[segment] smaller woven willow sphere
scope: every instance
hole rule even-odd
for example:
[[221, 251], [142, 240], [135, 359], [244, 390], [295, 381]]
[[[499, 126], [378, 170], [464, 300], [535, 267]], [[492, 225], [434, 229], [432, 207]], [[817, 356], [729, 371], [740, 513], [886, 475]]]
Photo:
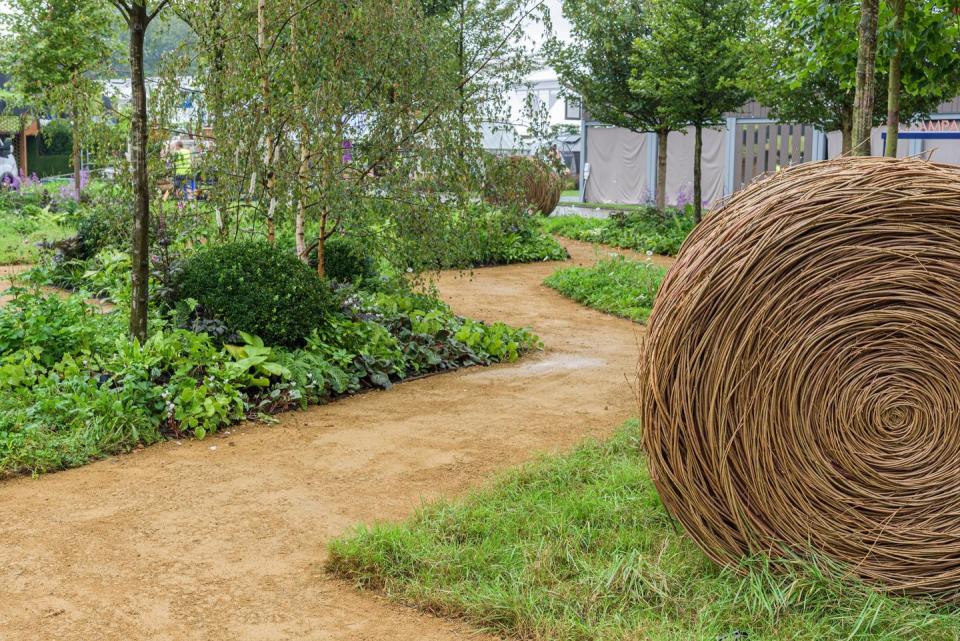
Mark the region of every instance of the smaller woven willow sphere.
[[686, 241], [662, 285], [650, 319], [641, 364], [640, 394], [645, 446], [653, 479], [667, 508], [714, 561], [734, 565], [751, 553], [820, 555], [849, 566], [859, 577], [893, 591], [960, 600], [960, 168], [912, 159], [846, 158], [796, 166], [754, 183], [705, 218]]
[[560, 200], [562, 189], [562, 177], [542, 159], [528, 156], [507, 156], [496, 158], [492, 161], [489, 168], [485, 190], [485, 199], [496, 207], [515, 206], [548, 216], [555, 210]]

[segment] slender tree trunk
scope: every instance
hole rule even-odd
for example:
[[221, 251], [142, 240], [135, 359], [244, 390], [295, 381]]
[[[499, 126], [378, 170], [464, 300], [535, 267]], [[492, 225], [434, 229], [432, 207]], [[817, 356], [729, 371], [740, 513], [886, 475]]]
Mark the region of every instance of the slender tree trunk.
[[142, 343], [146, 340], [147, 334], [149, 243], [150, 216], [149, 211], [149, 191], [147, 167], [147, 142], [148, 138], [146, 94], [143, 62], [145, 34], [149, 21], [145, 3], [131, 3], [132, 8], [129, 25], [132, 109], [131, 119], [130, 152], [133, 175], [132, 269], [131, 273], [132, 293], [129, 331], [132, 337]]
[[[295, 221], [295, 237], [297, 254], [304, 263], [308, 263], [308, 258], [306, 250], [305, 229], [306, 214], [305, 187], [307, 180], [308, 150], [305, 140], [300, 140], [300, 153], [298, 177], [298, 194], [297, 209]], [[306, 131], [302, 131], [301, 136], [306, 135]]]
[[[208, 77], [207, 87], [212, 97], [211, 120], [210, 124], [215, 139], [217, 131], [223, 126], [224, 101], [223, 97], [224, 93], [223, 78], [225, 49], [224, 18], [225, 9], [221, 0], [211, 3], [211, 21], [213, 25], [213, 43], [212, 72]], [[220, 239], [225, 240], [229, 233], [229, 225], [222, 213], [227, 200], [215, 196], [215, 189], [211, 199], [215, 204], [215, 211]]]
[[[81, 183], [81, 170], [82, 166], [79, 131], [80, 127], [80, 114], [78, 105], [76, 103], [72, 105], [72, 128], [71, 132], [72, 138], [72, 157], [75, 194], [78, 201], [80, 197]], [[79, 94], [77, 73], [75, 72], [72, 78], [72, 83], [75, 94]]]
[[275, 145], [270, 125], [271, 106], [270, 102], [270, 85], [269, 74], [265, 58], [267, 54], [266, 45], [266, 0], [258, 0], [257, 8], [258, 30], [258, 54], [259, 52], [261, 90], [263, 103], [262, 109], [264, 128], [264, 141], [265, 145], [264, 156], [265, 192], [269, 201], [267, 216], [267, 234], [268, 240], [272, 245], [275, 241], [275, 223], [274, 218], [276, 203], [274, 192], [275, 176], [273, 167], [275, 159]]
[[[301, 113], [301, 122], [299, 138], [299, 164], [297, 178], [297, 208], [295, 220], [295, 238], [297, 254], [304, 263], [308, 263], [305, 235], [307, 173], [309, 154], [308, 150], [309, 132], [305, 114]], [[295, 12], [291, 20], [291, 32], [290, 37], [291, 57], [295, 66], [299, 63], [298, 30], [299, 18], [297, 14], [300, 7], [296, 5], [292, 8]], [[298, 70], [294, 69], [294, 103], [299, 111], [302, 107], [300, 103], [301, 93]]]
[[900, 121], [900, 111], [902, 60], [902, 53], [903, 41], [901, 33], [903, 26], [906, 0], [891, 0], [894, 17], [893, 27], [895, 42], [895, 50], [890, 59], [889, 72], [887, 124], [886, 151], [885, 155], [893, 158], [897, 157], [898, 145], [898, 136]]
[[697, 223], [701, 222], [702, 216], [702, 170], [701, 166], [702, 152], [702, 125], [698, 124], [695, 127], [694, 177], [694, 216]]
[[224, 59], [225, 55], [226, 41], [224, 24], [224, 12], [223, 3], [219, 0], [211, 5], [211, 17], [213, 36], [212, 74], [208, 77], [208, 85], [213, 97], [213, 107], [211, 113], [212, 126], [214, 130], [223, 125], [224, 102], [223, 97], [224, 92], [223, 75], [225, 64]]
[[77, 121], [79, 117], [78, 113], [74, 109], [74, 123], [72, 131], [72, 156], [75, 193], [78, 200], [79, 200], [81, 188], [81, 172], [82, 168], [81, 151], [79, 139], [79, 129]]
[[325, 206], [321, 212], [320, 221], [320, 227], [317, 246], [317, 273], [319, 277], [325, 278], [325, 245], [327, 238], [327, 232], [328, 210]]
[[656, 206], [662, 215], [665, 211], [666, 205], [666, 186], [668, 139], [669, 129], [661, 129], [657, 131], [658, 155], [656, 194]]
[[858, 26], [859, 41], [853, 121], [852, 155], [870, 156], [870, 137], [873, 118], [876, 79], [875, 75], [879, 0], [862, 0], [859, 27]]
[[459, 128], [458, 134], [459, 142], [459, 156], [462, 161], [465, 157], [466, 149], [466, 142], [465, 137], [466, 133], [466, 88], [465, 83], [467, 71], [466, 69], [465, 34], [465, 21], [467, 9], [464, 2], [461, 2], [459, 9], [459, 35], [457, 52], [459, 73], [458, 80], [458, 110]]

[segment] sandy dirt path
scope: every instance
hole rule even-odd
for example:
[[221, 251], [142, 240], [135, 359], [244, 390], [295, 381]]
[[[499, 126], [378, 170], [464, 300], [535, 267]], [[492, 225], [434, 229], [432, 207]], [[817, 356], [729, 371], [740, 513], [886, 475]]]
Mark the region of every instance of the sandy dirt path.
[[[405, 518], [426, 498], [459, 494], [486, 481], [493, 471], [530, 458], [534, 453], [568, 448], [588, 434], [606, 434], [635, 412], [630, 381], [635, 368], [638, 325], [589, 310], [540, 285], [561, 264], [545, 263], [478, 270], [471, 276], [442, 275], [440, 292], [459, 314], [532, 327], [544, 339], [546, 349], [515, 364], [472, 369], [424, 379], [280, 417], [278, 425], [245, 424], [203, 441], [170, 442], [66, 472], [0, 482], [0, 640], [245, 641], [350, 639], [420, 641], [486, 638], [467, 627], [396, 606], [324, 574], [325, 542], [358, 523]], [[569, 241], [574, 263], [591, 264], [597, 255], [589, 245]]]
[[[26, 287], [21, 278], [18, 281], [18, 275], [30, 269], [33, 265], [25, 264], [13, 265], [0, 266], [0, 307], [9, 302], [13, 297], [7, 292], [12, 286]], [[85, 301], [89, 305], [96, 308], [103, 313], [111, 312], [114, 308], [112, 303], [102, 300], [94, 298], [90, 298]], [[46, 292], [55, 294], [63, 298], [70, 296], [70, 292], [61, 288], [44, 286], [41, 289]]]
[[30, 265], [2, 265], [0, 268], [0, 307], [9, 300], [9, 296], [3, 293], [14, 285], [14, 280], [17, 275], [30, 268]]

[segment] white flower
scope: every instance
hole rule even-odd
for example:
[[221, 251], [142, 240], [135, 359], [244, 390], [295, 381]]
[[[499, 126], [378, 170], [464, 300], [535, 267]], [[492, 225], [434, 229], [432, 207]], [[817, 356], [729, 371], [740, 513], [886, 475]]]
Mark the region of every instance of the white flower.
[[651, 257], [653, 254], [652, 250], [647, 250], [646, 252], [646, 256]]

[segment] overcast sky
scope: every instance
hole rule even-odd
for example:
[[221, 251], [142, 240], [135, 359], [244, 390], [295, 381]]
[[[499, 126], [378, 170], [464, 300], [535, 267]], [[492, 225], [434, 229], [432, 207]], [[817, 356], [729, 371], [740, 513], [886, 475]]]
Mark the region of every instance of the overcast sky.
[[569, 38], [570, 32], [569, 25], [563, 17], [561, 9], [562, 5], [562, 0], [547, 0], [547, 3], [550, 8], [554, 33], [560, 38], [565, 40]]

